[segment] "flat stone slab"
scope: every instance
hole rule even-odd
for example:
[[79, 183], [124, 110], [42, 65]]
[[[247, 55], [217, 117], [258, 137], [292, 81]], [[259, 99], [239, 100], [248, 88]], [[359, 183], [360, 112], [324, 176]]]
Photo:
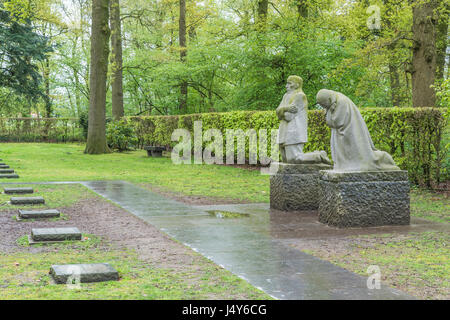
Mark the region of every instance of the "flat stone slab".
[[40, 229], [32, 229], [31, 234], [31, 239], [36, 242], [60, 241], [79, 241], [82, 239], [82, 235], [78, 228], [44, 228]]
[[84, 264], [62, 265], [55, 265], [51, 266], [50, 270], [50, 274], [54, 280], [58, 284], [66, 284], [70, 278], [76, 282], [78, 275], [80, 283], [106, 282], [107, 281], [119, 281], [119, 276], [118, 271], [113, 268], [110, 264], [106, 263], [99, 264]]
[[10, 166], [8, 165], [0, 165], [0, 169], [10, 169]]
[[395, 225], [410, 225], [410, 188], [407, 171], [346, 172], [326, 171], [322, 171], [320, 177], [320, 183], [322, 191], [322, 195], [319, 205], [319, 221], [330, 226], [341, 228], [372, 227]]
[[319, 171], [324, 170], [332, 169], [331, 165], [321, 164], [295, 164], [275, 163], [278, 169], [276, 174], [271, 176], [270, 181], [270, 203], [272, 209], [284, 211], [305, 211], [318, 210], [319, 206], [319, 199], [321, 192], [319, 180]]
[[21, 219], [40, 219], [55, 218], [59, 218], [61, 213], [57, 210], [39, 210], [31, 211], [19, 210], [19, 216], [17, 216]]
[[146, 150], [149, 157], [162, 157], [163, 153], [166, 149], [165, 147], [150, 146], [146, 146], [145, 145], [144, 150]]
[[13, 174], [16, 172], [12, 169], [0, 169], [0, 174]]
[[25, 187], [23, 188], [4, 188], [4, 193], [7, 194], [33, 194], [34, 192], [33, 188]]
[[15, 174], [0, 174], [0, 179], [18, 179], [19, 177], [19, 175]]
[[12, 197], [10, 201], [11, 201], [11, 204], [16, 205], [32, 205], [45, 204], [45, 199], [42, 197]]

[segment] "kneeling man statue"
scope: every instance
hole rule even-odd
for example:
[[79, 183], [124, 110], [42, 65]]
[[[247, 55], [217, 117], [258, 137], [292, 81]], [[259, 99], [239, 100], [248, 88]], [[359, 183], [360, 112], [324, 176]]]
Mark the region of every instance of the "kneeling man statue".
[[278, 142], [283, 163], [296, 164], [308, 164], [319, 163], [332, 164], [325, 151], [319, 151], [307, 154], [303, 153], [304, 146], [308, 141], [308, 103], [307, 98], [302, 89], [303, 81], [301, 77], [293, 75], [287, 79], [287, 92], [284, 96], [282, 101], [276, 112], [280, 122]]

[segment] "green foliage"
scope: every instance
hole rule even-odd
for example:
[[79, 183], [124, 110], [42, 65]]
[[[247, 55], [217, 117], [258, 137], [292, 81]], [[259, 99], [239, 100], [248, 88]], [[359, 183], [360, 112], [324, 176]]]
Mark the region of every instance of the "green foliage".
[[0, 77], [0, 87], [11, 88], [16, 94], [25, 96], [30, 99], [45, 96], [40, 86], [42, 78], [38, 71], [37, 62], [44, 60], [46, 56], [52, 49], [47, 43], [48, 39], [45, 37], [36, 33], [28, 20], [20, 23], [14, 19], [10, 12], [4, 10], [0, 3], [0, 56], [1, 60]]
[[5, 142], [69, 142], [82, 141], [84, 140], [82, 130], [80, 129], [76, 119], [68, 118], [53, 118], [49, 119], [45, 118], [41, 119], [35, 118], [0, 118], [0, 141]]
[[86, 110], [85, 112], [81, 112], [79, 115], [78, 123], [82, 129], [83, 131], [84, 140], [85, 139], [87, 139], [88, 131], [88, 122], [89, 118], [88, 113]]
[[[444, 132], [448, 119], [448, 114], [445, 109], [429, 108], [372, 108], [360, 110], [366, 122], [376, 147], [393, 155], [394, 159], [401, 168], [409, 171], [410, 178], [413, 183], [430, 187], [449, 179], [448, 155], [449, 145], [444, 138]], [[274, 111], [235, 111], [226, 113], [209, 113], [175, 116], [130, 117], [130, 121], [134, 123], [135, 132], [141, 145], [148, 144], [173, 147], [179, 142], [171, 142], [171, 136], [173, 131], [178, 128], [188, 129], [193, 137], [194, 121], [203, 121], [203, 131], [213, 128], [219, 129], [223, 135], [225, 147], [226, 129], [242, 129], [244, 132], [249, 129], [255, 129], [257, 133], [262, 129], [266, 129], [270, 137], [270, 131], [278, 128], [279, 122]], [[309, 114], [309, 142], [305, 147], [306, 152], [318, 150], [324, 150], [330, 153], [330, 130], [326, 124], [324, 111], [312, 110]], [[248, 144], [246, 152], [248, 156]]]
[[119, 120], [117, 121], [112, 121], [107, 124], [106, 134], [109, 147], [114, 150], [123, 151], [129, 150], [131, 148], [135, 147], [137, 143], [133, 126], [125, 120]]

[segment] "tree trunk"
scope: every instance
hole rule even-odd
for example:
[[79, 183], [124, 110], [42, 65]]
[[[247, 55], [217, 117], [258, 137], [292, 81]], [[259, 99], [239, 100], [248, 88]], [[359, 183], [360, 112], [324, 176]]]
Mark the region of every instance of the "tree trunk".
[[92, 5], [91, 51], [90, 93], [89, 112], [88, 138], [85, 153], [92, 154], [100, 154], [110, 152], [106, 139], [106, 81], [108, 65], [110, 29], [108, 24], [109, 20], [109, 0], [93, 0]]
[[426, 0], [425, 2], [419, 1], [414, 1], [413, 12], [413, 24], [412, 28], [413, 34], [412, 80], [413, 107], [434, 107], [436, 102], [435, 90], [431, 86], [435, 84], [436, 70], [436, 35], [437, 21], [434, 12], [436, 8], [436, 0]]
[[308, 16], [308, 7], [307, 0], [297, 0], [297, 6], [298, 16], [302, 18], [307, 18]]
[[258, 22], [263, 26], [265, 25], [267, 20], [268, 6], [269, 1], [267, 0], [259, 0], [258, 3]]
[[448, 11], [450, 11], [450, 5], [447, 1], [447, 3], [443, 5], [439, 14], [439, 18], [437, 30], [437, 56], [436, 61], [437, 65], [437, 69], [436, 80], [444, 80], [444, 73], [446, 62], [447, 55], [448, 37], [448, 29], [449, 25], [448, 24], [449, 20]]
[[[179, 0], [180, 13], [179, 20], [179, 36], [180, 54], [180, 58], [183, 63], [185, 62], [187, 53], [186, 48], [186, 0]], [[182, 81], [180, 85], [180, 95], [179, 108], [181, 113], [186, 113], [187, 107], [188, 89], [188, 85], [186, 81]]]
[[389, 66], [390, 85], [391, 93], [391, 99], [393, 107], [398, 107], [402, 106], [401, 95], [400, 79], [398, 71], [396, 66], [391, 62], [390, 61]]
[[110, 0], [110, 9], [111, 41], [111, 52], [112, 76], [111, 80], [112, 92], [112, 115], [115, 120], [120, 120], [124, 115], [123, 88], [123, 72], [122, 68], [123, 64], [122, 49], [122, 39], [120, 13], [120, 5], [119, 0]]
[[52, 111], [52, 102], [50, 96], [50, 62], [48, 57], [46, 57], [45, 62], [44, 72], [45, 90], [45, 117], [47, 118], [51, 118]]

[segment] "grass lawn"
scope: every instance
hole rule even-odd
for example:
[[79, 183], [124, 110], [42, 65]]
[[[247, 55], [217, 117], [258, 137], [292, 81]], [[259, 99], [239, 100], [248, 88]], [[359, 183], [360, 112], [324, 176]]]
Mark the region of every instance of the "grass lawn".
[[[75, 144], [1, 144], [0, 157], [22, 177], [11, 182], [76, 181], [91, 180], [126, 180], [143, 186], [154, 187], [179, 194], [249, 202], [270, 202], [269, 176], [262, 176], [258, 170], [254, 171], [225, 166], [187, 165], [176, 166], [167, 158], [155, 159], [147, 157], [144, 151], [103, 155], [83, 155], [84, 146]], [[313, 245], [305, 250], [314, 255], [331, 261], [352, 271], [366, 275], [367, 265], [380, 265], [385, 282], [422, 298], [450, 299], [448, 280], [450, 276], [449, 263], [448, 234], [440, 232], [429, 232], [401, 236], [395, 234], [348, 238], [339, 250], [331, 252], [320, 246]], [[137, 279], [145, 279], [146, 284], [161, 281], [162, 286], [173, 286], [171, 293], [156, 290], [146, 297], [150, 298], [199, 298], [204, 297], [198, 291], [199, 287], [191, 291], [179, 283], [179, 275], [166, 271], [145, 271], [140, 262], [133, 258], [131, 253], [111, 250], [107, 255], [94, 246], [86, 250], [79, 250], [73, 260], [81, 260], [91, 256], [93, 261], [103, 256], [107, 261], [116, 261], [124, 278], [119, 284], [90, 285], [82, 297], [119, 298], [120, 292], [128, 298], [146, 298], [142, 294], [143, 284]], [[411, 215], [435, 222], [448, 224], [450, 201], [447, 195], [413, 188], [411, 194]], [[44, 261], [58, 261], [58, 255], [51, 257], [46, 253], [32, 254], [18, 253], [0, 256], [0, 279], [10, 279], [8, 283], [16, 283], [10, 273], [19, 267], [24, 280], [27, 274], [44, 270], [47, 266]], [[84, 188], [73, 189], [68, 197], [64, 188], [73, 188], [66, 186], [42, 186], [37, 189], [48, 194], [48, 206], [66, 206], [81, 198], [90, 196]], [[241, 281], [211, 264], [211, 274], [219, 281], [234, 283], [231, 288]], [[70, 293], [61, 293], [57, 287], [49, 286], [39, 290], [43, 293], [39, 298], [51, 298]], [[39, 283], [25, 282], [24, 286], [48, 286], [48, 277], [44, 275]], [[22, 294], [23, 287], [13, 290], [7, 287], [6, 298]], [[249, 287], [244, 290], [253, 298], [264, 296]], [[205, 290], [220, 290], [217, 286], [204, 283]], [[116, 294], [107, 289], [110, 285], [122, 288]], [[0, 200], [4, 209], [8, 209], [5, 196], [0, 196]], [[57, 251], [64, 257], [67, 253], [63, 247]], [[0, 289], [6, 280], [0, 280]]]
[[136, 183], [151, 184], [167, 190], [178, 192], [188, 195], [199, 195], [229, 199], [235, 199], [256, 202], [269, 202], [269, 176], [262, 176], [259, 171], [253, 171], [224, 166], [192, 165], [173, 165], [171, 159], [165, 158], [156, 159], [147, 157], [146, 151], [140, 151], [102, 155], [84, 155], [84, 146], [75, 144], [0, 144], [0, 157], [18, 173], [21, 179], [13, 181], [15, 182], [85, 181], [90, 180], [124, 180]]
[[[272, 298], [231, 273], [216, 265], [199, 254], [194, 252], [178, 243], [174, 243], [178, 251], [170, 252], [171, 247], [151, 235], [151, 240], [155, 242], [171, 255], [178, 257], [179, 251], [192, 258], [193, 264], [171, 267], [164, 262], [141, 258], [136, 251], [113, 243], [102, 237], [92, 234], [83, 234], [84, 242], [66, 242], [58, 244], [29, 246], [27, 235], [32, 228], [43, 227], [42, 222], [51, 225], [58, 222], [70, 224], [74, 218], [73, 213], [63, 219], [54, 219], [49, 222], [30, 220], [32, 221], [13, 222], [9, 219], [15, 211], [12, 206], [6, 204], [8, 195], [0, 195], [0, 203], [4, 204], [0, 209], [0, 237], [2, 237], [2, 245], [8, 249], [3, 252], [0, 245], [0, 300], [58, 299], [156, 299], [160, 300], [203, 299], [247, 299], [258, 300]], [[81, 284], [81, 289], [69, 289], [64, 285], [53, 284], [49, 272], [50, 266], [56, 264], [76, 264], [78, 263], [110, 263], [119, 273], [121, 281], [89, 284]], [[42, 195], [48, 203], [40, 208], [59, 208], [63, 213], [82, 200], [91, 199], [95, 203], [103, 201], [113, 207], [113, 205], [81, 185], [33, 185], [37, 195]], [[101, 219], [86, 222], [86, 224], [100, 224], [100, 229], [106, 226]], [[122, 240], [130, 240], [130, 233], [118, 231]], [[15, 206], [14, 209], [25, 208], [27, 206]], [[19, 233], [14, 238], [10, 233]], [[131, 243], [134, 236], [131, 232]], [[96, 216], [100, 213], [95, 211]]]

